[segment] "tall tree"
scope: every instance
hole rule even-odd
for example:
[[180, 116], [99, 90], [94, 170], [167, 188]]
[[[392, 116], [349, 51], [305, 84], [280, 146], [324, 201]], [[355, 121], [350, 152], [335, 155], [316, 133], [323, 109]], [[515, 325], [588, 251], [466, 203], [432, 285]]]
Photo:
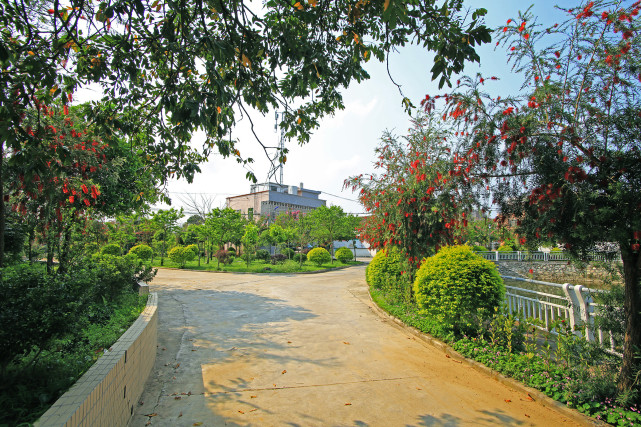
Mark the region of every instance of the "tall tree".
[[332, 258], [331, 262], [333, 263], [333, 256], [334, 252], [333, 247], [334, 243], [333, 242], [345, 233], [345, 229], [347, 225], [347, 216], [341, 207], [336, 205], [328, 207], [321, 206], [313, 210], [310, 214], [311, 218], [314, 223], [314, 227], [312, 235], [317, 240], [329, 243]]
[[207, 214], [207, 218], [205, 222], [205, 226], [209, 231], [212, 241], [221, 249], [228, 243], [239, 244], [244, 233], [244, 229], [246, 222], [241, 213], [229, 208], [222, 209], [216, 208]]
[[164, 256], [166, 248], [168, 236], [179, 228], [178, 225], [178, 221], [184, 216], [182, 208], [179, 211], [171, 207], [169, 210], [159, 210], [153, 214], [152, 221], [157, 231], [161, 233], [160, 235], [161, 239], [161, 266], [164, 266]]
[[[641, 345], [641, 178], [641, 57], [638, 52], [641, 47], [639, 17], [641, 2], [592, 1], [572, 9], [564, 9], [568, 17], [566, 21], [547, 28], [541, 27], [529, 12], [507, 22], [506, 26], [498, 30], [499, 42], [506, 46], [511, 66], [524, 77], [522, 93], [501, 97], [492, 96], [484, 92], [484, 86], [497, 78], [463, 78], [455, 91], [446, 96], [443, 117], [457, 126], [460, 164], [466, 170], [461, 179], [477, 189], [492, 188], [492, 197], [500, 209], [501, 218], [518, 218], [516, 231], [531, 246], [543, 240], [564, 243], [566, 250], [585, 261], [598, 242], [616, 242], [620, 251], [625, 283], [625, 307], [626, 326], [623, 360], [619, 384], [620, 391], [630, 390], [635, 384], [634, 374], [639, 367], [637, 353]], [[426, 97], [424, 104], [428, 110], [435, 108], [434, 97]]]

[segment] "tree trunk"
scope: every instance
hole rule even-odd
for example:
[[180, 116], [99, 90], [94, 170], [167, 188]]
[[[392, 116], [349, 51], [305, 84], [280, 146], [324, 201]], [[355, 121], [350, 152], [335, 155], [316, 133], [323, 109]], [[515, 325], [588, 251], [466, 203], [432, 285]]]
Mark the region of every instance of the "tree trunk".
[[5, 231], [5, 219], [6, 215], [4, 199], [4, 182], [3, 178], [4, 166], [4, 142], [0, 140], [0, 268], [4, 266], [4, 251], [5, 241], [4, 237]]
[[69, 255], [69, 249], [71, 242], [71, 227], [70, 223], [64, 228], [63, 235], [63, 242], [61, 248], [59, 252], [59, 264], [58, 273], [63, 274], [67, 272], [67, 267]]
[[635, 363], [635, 357], [641, 348], [641, 295], [639, 287], [639, 282], [641, 275], [641, 254], [632, 252], [629, 249], [621, 247], [624, 274], [625, 290], [625, 295], [624, 310], [626, 323], [625, 328], [623, 358], [618, 385], [619, 392], [632, 389], [635, 384], [635, 375], [638, 368], [638, 363]]

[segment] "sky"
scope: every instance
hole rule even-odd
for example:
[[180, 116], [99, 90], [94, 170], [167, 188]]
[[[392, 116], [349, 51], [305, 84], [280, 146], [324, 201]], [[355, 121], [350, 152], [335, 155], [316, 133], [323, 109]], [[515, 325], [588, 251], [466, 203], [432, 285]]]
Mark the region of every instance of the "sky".
[[[364, 209], [357, 201], [356, 194], [343, 187], [344, 180], [353, 175], [374, 173], [374, 151], [384, 131], [388, 130], [400, 136], [407, 134], [410, 118], [401, 104], [402, 97], [388, 76], [385, 64], [372, 60], [367, 68], [372, 78], [359, 84], [355, 83], [343, 91], [345, 109], [323, 119], [307, 144], [300, 146], [294, 141], [286, 141], [285, 145], [289, 150], [284, 168], [284, 184], [299, 186], [302, 182], [305, 188], [322, 191], [320, 198], [327, 200], [327, 205], [340, 205], [347, 213], [364, 214]], [[245, 176], [247, 170], [232, 158], [224, 159], [219, 155], [214, 155], [200, 166], [202, 170], [191, 183], [181, 180], [170, 181], [167, 186], [173, 207], [181, 207], [189, 196], [213, 199], [213, 207], [223, 207], [227, 196], [249, 193], [250, 183]], [[400, 84], [403, 92], [416, 105], [428, 94], [444, 93], [431, 78], [432, 54], [418, 47], [408, 47], [393, 55], [390, 60], [390, 72], [395, 81]], [[473, 75], [479, 72], [488, 77], [494, 75], [501, 77], [500, 88], [506, 91], [519, 90], [520, 80], [511, 75], [504, 49], [498, 48], [495, 52], [493, 43], [480, 48], [481, 64], [467, 64], [464, 74]], [[233, 133], [234, 138], [238, 138], [238, 147], [244, 157], [253, 157], [255, 162], [250, 166], [260, 183], [267, 180], [270, 163], [249, 130], [248, 121], [240, 121]], [[472, 8], [485, 7], [488, 11], [485, 23], [491, 28], [504, 25], [509, 18], [515, 19], [526, 4], [510, 0], [490, 1], [468, 0], [467, 5]], [[257, 113], [252, 117], [262, 141], [277, 146], [279, 135], [274, 130], [275, 119], [272, 111], [264, 117]], [[551, 21], [555, 14], [552, 6], [559, 3], [543, 0], [533, 5], [533, 12], [542, 22]], [[192, 143], [201, 147], [202, 135], [195, 135]], [[153, 209], [169, 207], [158, 204]], [[560, 3], [569, 7], [569, 1]]]

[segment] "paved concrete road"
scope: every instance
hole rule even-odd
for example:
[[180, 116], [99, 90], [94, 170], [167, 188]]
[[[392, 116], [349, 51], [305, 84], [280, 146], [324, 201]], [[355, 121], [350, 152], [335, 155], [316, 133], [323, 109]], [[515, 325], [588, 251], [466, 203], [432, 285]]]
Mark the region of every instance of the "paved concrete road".
[[572, 421], [463, 364], [458, 363], [379, 316], [371, 309], [364, 277], [364, 266], [313, 275], [247, 275], [161, 270], [152, 284], [152, 290], [159, 293], [159, 345], [156, 364], [130, 426], [221, 426], [225, 425], [284, 426], [358, 426], [573, 425]]

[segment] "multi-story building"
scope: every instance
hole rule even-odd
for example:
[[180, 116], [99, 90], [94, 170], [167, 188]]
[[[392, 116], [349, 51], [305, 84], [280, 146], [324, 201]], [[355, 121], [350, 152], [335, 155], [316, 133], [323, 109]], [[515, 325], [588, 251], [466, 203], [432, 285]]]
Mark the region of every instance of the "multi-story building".
[[302, 183], [298, 186], [289, 186], [276, 183], [266, 182], [268, 183], [253, 184], [250, 189], [250, 193], [226, 198], [226, 207], [239, 211], [246, 217], [252, 219], [254, 215], [259, 215], [267, 218], [270, 222], [279, 214], [283, 212], [294, 211], [308, 212], [318, 207], [326, 205], [326, 201], [318, 198], [321, 192], [304, 188]]

